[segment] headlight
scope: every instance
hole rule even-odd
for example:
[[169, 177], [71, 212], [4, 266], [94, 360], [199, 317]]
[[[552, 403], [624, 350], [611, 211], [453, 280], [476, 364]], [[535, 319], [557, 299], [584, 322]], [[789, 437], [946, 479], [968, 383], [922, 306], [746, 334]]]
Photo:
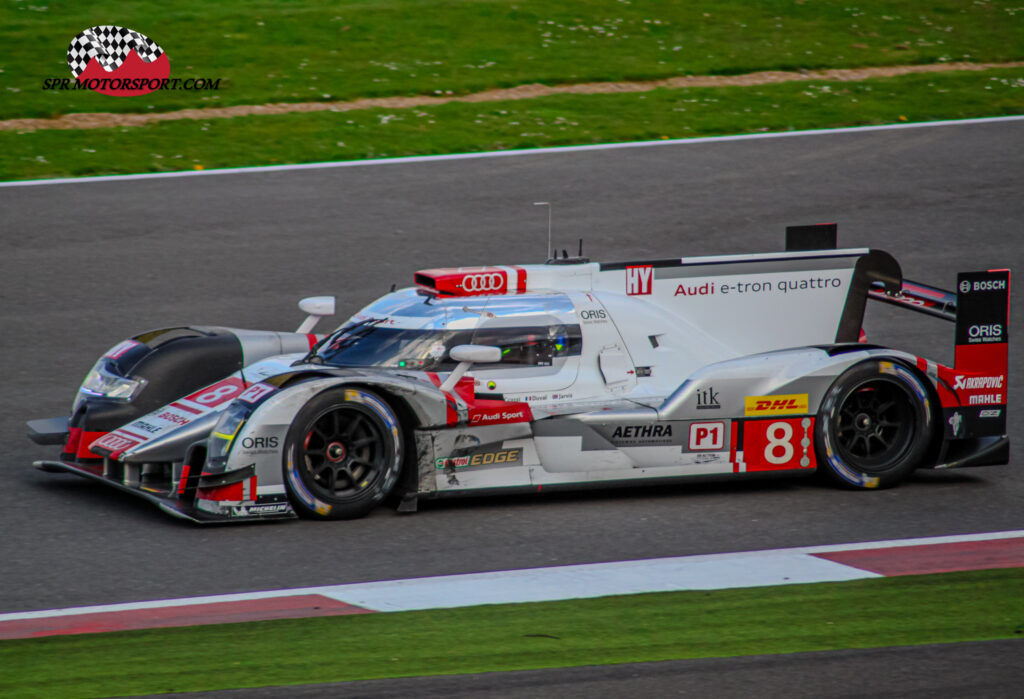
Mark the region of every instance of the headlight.
[[86, 397], [101, 397], [128, 402], [136, 396], [144, 387], [147, 382], [143, 379], [130, 379], [113, 373], [109, 368], [105, 359], [101, 359], [92, 368], [81, 385], [72, 409], [73, 413]]
[[226, 465], [228, 454], [236, 436], [250, 413], [250, 406], [241, 402], [234, 402], [224, 410], [214, 428], [208, 441], [207, 463], [204, 472], [209, 473], [215, 473], [223, 471]]

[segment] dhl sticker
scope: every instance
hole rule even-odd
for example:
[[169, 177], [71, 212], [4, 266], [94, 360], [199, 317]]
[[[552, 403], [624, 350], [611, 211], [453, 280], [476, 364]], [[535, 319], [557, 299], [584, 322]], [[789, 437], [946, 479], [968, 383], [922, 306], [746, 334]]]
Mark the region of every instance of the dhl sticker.
[[766, 416], [796, 414], [805, 414], [809, 412], [809, 394], [791, 394], [789, 395], [752, 396], [745, 397], [745, 416]]

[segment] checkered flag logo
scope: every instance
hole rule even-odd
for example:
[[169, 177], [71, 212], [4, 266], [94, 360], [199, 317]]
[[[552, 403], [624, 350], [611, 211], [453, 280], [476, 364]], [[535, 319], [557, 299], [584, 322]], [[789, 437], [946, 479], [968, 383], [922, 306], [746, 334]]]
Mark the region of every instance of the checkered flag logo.
[[162, 48], [143, 34], [127, 28], [114, 25], [98, 25], [82, 31], [70, 43], [67, 54], [67, 60], [73, 76], [77, 79], [85, 70], [92, 58], [96, 58], [103, 69], [107, 72], [113, 72], [122, 65], [133, 49], [145, 64], [155, 62], [163, 53]]

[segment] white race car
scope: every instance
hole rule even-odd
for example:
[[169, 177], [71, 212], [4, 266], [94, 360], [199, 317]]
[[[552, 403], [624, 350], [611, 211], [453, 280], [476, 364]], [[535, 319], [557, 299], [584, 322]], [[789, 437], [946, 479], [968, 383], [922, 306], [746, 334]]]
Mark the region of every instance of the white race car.
[[[790, 228], [786, 252], [610, 263], [563, 257], [535, 265], [420, 270], [412, 287], [386, 294], [327, 335], [310, 334], [318, 318], [333, 314], [333, 298], [318, 296], [299, 305], [311, 314], [295, 334], [198, 326], [150, 331], [120, 343], [101, 357], [80, 387], [69, 417], [30, 421], [30, 436], [40, 444], [62, 444], [60, 459], [35, 462], [43, 470], [77, 473], [149, 499], [166, 511], [201, 523], [309, 516], [330, 519], [359, 517], [391, 495], [401, 511], [415, 510], [418, 499], [452, 494], [648, 483], [678, 479], [823, 472], [840, 483], [860, 489], [893, 486], [915, 469], [1007, 463], [1006, 409], [1009, 270], [960, 273], [956, 294], [903, 280], [897, 262], [884, 251], [834, 248], [835, 226]], [[956, 323], [955, 367], [862, 341], [862, 320], [869, 297], [943, 317]]]

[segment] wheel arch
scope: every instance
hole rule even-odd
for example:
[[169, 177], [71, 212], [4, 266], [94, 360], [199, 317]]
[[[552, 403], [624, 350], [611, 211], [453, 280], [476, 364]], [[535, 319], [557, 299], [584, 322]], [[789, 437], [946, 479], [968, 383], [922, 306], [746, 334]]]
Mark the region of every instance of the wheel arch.
[[942, 409], [937, 389], [933, 380], [915, 364], [902, 357], [894, 355], [878, 355], [875, 359], [897, 363], [919, 379], [928, 393], [928, 401], [927, 405], [932, 420], [935, 427], [931, 436], [931, 442], [924, 458], [918, 468], [931, 468], [937, 463], [942, 450], [943, 440]]

